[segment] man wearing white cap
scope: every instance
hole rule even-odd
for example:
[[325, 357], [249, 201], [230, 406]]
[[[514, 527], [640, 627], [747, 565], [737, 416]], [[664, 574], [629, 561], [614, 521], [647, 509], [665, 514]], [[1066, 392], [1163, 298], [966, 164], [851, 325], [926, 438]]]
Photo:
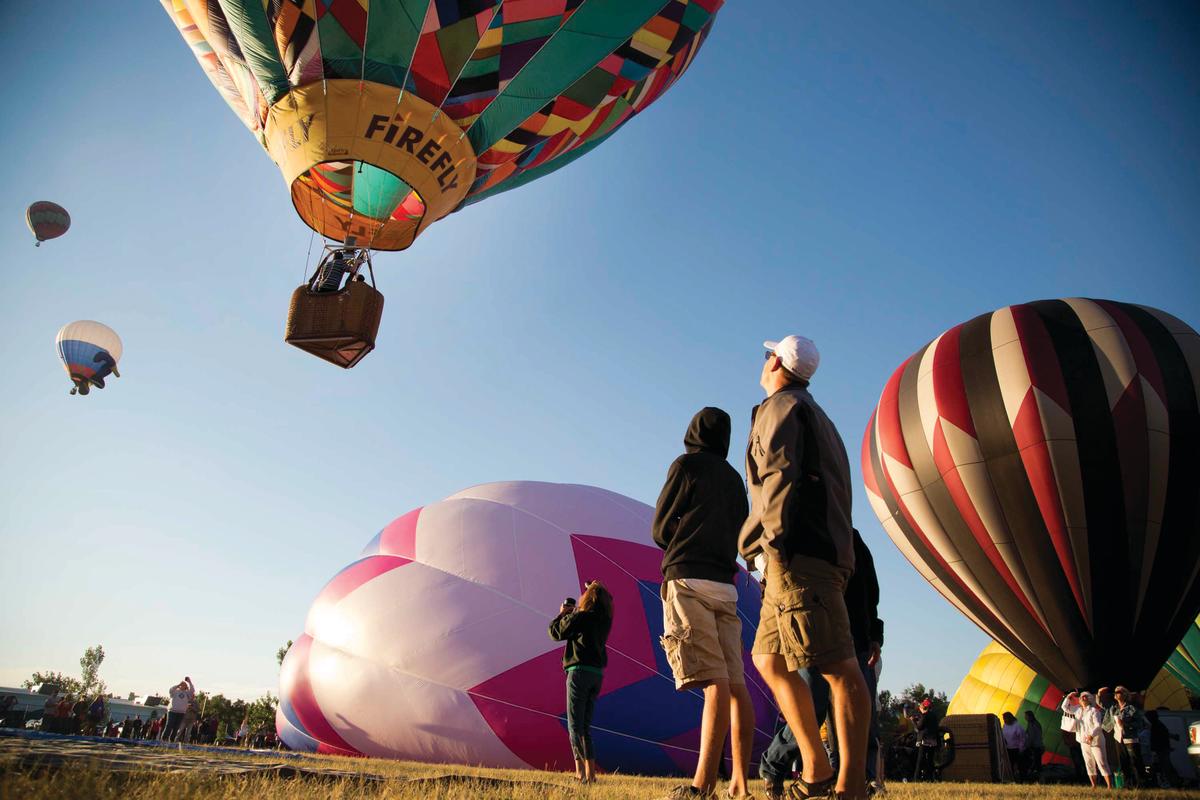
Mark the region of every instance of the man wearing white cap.
[[[768, 350], [759, 381], [768, 398], [753, 411], [745, 471], [751, 497], [751, 512], [739, 536], [739, 553], [761, 571], [764, 582], [763, 604], [753, 650], [754, 665], [771, 688], [783, 716], [797, 737], [803, 766], [801, 778], [789, 793], [789, 798], [823, 797], [836, 787], [838, 797], [865, 798], [865, 759], [871, 700], [857, 660], [843, 593], [854, 566], [849, 460], [839, 432], [807, 390], [820, 358], [815, 344], [807, 338], [793, 335], [763, 344]], [[835, 775], [821, 742], [810, 691], [796, 671], [802, 667], [820, 673], [829, 684], [840, 755], [840, 772]]]

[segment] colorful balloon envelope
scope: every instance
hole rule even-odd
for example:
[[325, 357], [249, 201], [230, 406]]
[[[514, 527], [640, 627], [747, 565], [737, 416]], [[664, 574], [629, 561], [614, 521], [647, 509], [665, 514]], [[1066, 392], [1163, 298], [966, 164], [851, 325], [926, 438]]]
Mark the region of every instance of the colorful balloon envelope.
[[70, 394], [87, 395], [92, 387], [104, 389], [105, 379], [110, 375], [119, 377], [117, 366], [122, 355], [122, 342], [117, 333], [104, 324], [90, 320], [81, 320], [64, 325], [59, 331], [56, 338], [56, 346], [61, 360], [74, 385]]
[[[566, 597], [579, 597], [583, 583], [598, 579], [614, 594], [614, 625], [607, 642], [608, 657], [592, 728], [598, 762], [603, 769], [646, 774], [689, 773], [696, 765], [702, 704], [700, 692], [676, 692], [662, 647], [661, 553], [650, 537], [652, 507], [594, 487], [527, 482], [480, 485], [395, 519], [368, 543], [359, 558], [336, 575], [319, 594], [282, 666], [277, 727], [282, 740], [297, 750], [512, 768], [572, 769], [573, 761], [567, 735], [562, 643], [551, 640], [546, 630]], [[749, 660], [760, 599], [757, 583], [742, 570], [736, 577], [747, 680], [757, 714], [756, 751], [769, 742], [777, 712]]]
[[[1070, 754], [1060, 728], [1061, 714], [1060, 708], [1065, 693], [1048, 679], [1038, 674], [994, 641], [981, 652], [951, 699], [947, 714], [974, 714], [989, 713], [1001, 717], [1006, 712], [1012, 713], [1022, 725], [1026, 725], [1025, 712], [1032, 711], [1042, 728], [1045, 750], [1043, 763], [1070, 764]], [[1189, 710], [1190, 706], [1188, 695], [1183, 686], [1164, 668], [1159, 671], [1144, 693], [1144, 708], [1153, 709]]]
[[263, 2], [256, 0], [161, 0], [214, 86], [279, 166], [298, 215], [319, 234], [352, 246], [385, 250], [405, 249], [430, 224], [459, 208], [548, 174], [590, 151], [663, 94], [690, 66], [724, 0], [394, 0], [390, 2]]
[[1200, 617], [1187, 630], [1181, 642], [1171, 654], [1165, 666], [1167, 670], [1196, 696], [1200, 698]]
[[1131, 304], [1074, 298], [1009, 306], [950, 329], [906, 361], [887, 382], [865, 435], [861, 460], [870, 503], [891, 538], [922, 575], [956, 607], [1026, 664], [1059, 686], [1147, 685], [1200, 611], [1200, 505], [1196, 500], [1200, 477], [1200, 339], [1192, 328], [1163, 311]]
[[37, 201], [28, 207], [26, 213], [27, 225], [34, 234], [37, 240], [35, 246], [40, 246], [41, 242], [59, 237], [66, 233], [70, 226], [70, 216], [66, 210], [53, 202], [45, 201]]

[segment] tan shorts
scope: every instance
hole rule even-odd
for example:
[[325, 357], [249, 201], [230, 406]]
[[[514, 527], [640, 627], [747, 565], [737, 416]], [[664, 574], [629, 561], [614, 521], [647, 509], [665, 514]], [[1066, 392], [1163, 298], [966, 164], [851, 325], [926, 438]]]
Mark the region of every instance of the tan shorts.
[[741, 637], [741, 622], [737, 614], [736, 602], [719, 601], [683, 586], [676, 580], [663, 581], [660, 591], [663, 606], [664, 634], [660, 641], [672, 670], [677, 690], [682, 690], [700, 683], [716, 680], [726, 680], [731, 684], [745, 684]]
[[789, 670], [824, 667], [856, 656], [844, 594], [850, 571], [820, 559], [795, 555], [785, 570], [778, 561], [768, 561], [766, 584], [759, 622], [752, 652], [756, 654], [780, 654], [784, 656]]

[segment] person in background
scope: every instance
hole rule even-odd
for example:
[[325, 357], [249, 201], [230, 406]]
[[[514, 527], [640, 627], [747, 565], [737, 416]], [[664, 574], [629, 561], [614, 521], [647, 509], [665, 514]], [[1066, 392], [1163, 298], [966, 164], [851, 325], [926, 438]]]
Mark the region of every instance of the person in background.
[[1024, 755], [1025, 773], [1028, 779], [1040, 783], [1043, 756], [1045, 751], [1043, 729], [1032, 710], [1025, 710], [1026, 723], [1025, 730], [1025, 751]]
[[[764, 577], [764, 593], [752, 658], [799, 744], [803, 762], [801, 775], [790, 792], [795, 798], [822, 797], [834, 790], [848, 800], [866, 798], [866, 755], [871, 699], [857, 659], [844, 592], [855, 567], [851, 515], [851, 480], [847, 452], [837, 429], [807, 389], [820, 361], [814, 342], [792, 334], [778, 342], [763, 342], [767, 351], [759, 382], [767, 397], [753, 412], [746, 461], [746, 474], [752, 509], [739, 537], [739, 551], [748, 564], [754, 564]], [[811, 692], [796, 671], [803, 667], [820, 672], [830, 686], [840, 753], [839, 770], [835, 773], [820, 738]]]
[[60, 698], [56, 695], [51, 695], [46, 700], [44, 704], [41, 730], [50, 733], [60, 733], [59, 714], [59, 706]]
[[248, 722], [249, 714], [249, 710], [247, 709], [240, 725], [237, 729], [235, 734], [236, 742], [239, 746], [248, 746], [248, 739], [250, 732], [250, 728]]
[[175, 741], [179, 734], [181, 725], [190, 705], [195, 697], [195, 688], [189, 676], [169, 690], [170, 702], [166, 724], [162, 737], [168, 741]]
[[684, 437], [685, 453], [672, 462], [656, 505], [652, 531], [653, 539], [664, 551], [661, 568], [664, 579], [660, 589], [663, 611], [664, 633], [661, 642], [678, 691], [702, 690], [704, 702], [701, 718], [700, 749], [693, 782], [673, 788], [670, 798], [712, 797], [718, 780], [724, 742], [732, 726], [732, 771], [728, 792], [731, 797], [748, 796], [748, 767], [754, 732], [754, 710], [745, 682], [742, 654], [741, 621], [738, 616], [736, 587], [738, 534], [749, 512], [742, 478], [726, 459], [732, 426], [728, 413], [708, 406], [695, 414]]
[[917, 762], [914, 771], [914, 779], [921, 781], [930, 781], [936, 779], [935, 761], [941, 745], [940, 717], [930, 698], [926, 696], [918, 706], [913, 721], [916, 734]]
[[1003, 722], [1002, 733], [1010, 764], [1014, 778], [1020, 781], [1023, 777], [1022, 754], [1025, 748], [1025, 731], [1012, 713], [1007, 711], [1002, 714]]
[[1179, 741], [1180, 735], [1170, 733], [1166, 726], [1162, 723], [1156, 710], [1146, 710], [1145, 715], [1149, 725], [1150, 739], [1150, 747], [1154, 760], [1154, 766], [1158, 784], [1173, 787], [1180, 785], [1180, 777], [1171, 762], [1170, 754], [1172, 751], [1171, 740]]
[[1116, 708], [1113, 715], [1115, 720], [1114, 735], [1119, 747], [1119, 759], [1120, 767], [1125, 777], [1125, 785], [1130, 788], [1138, 788], [1144, 773], [1144, 760], [1141, 752], [1140, 735], [1145, 725], [1145, 718], [1141, 711], [1133, 702], [1129, 690], [1119, 685], [1115, 690]]
[[[847, 583], [845, 601], [850, 618], [851, 631], [860, 666], [870, 694], [875, 697], [883, 640], [884, 623], [878, 616], [879, 587], [872, 554], [858, 531], [854, 529], [855, 572]], [[800, 758], [800, 752], [794, 735], [784, 719], [777, 728], [775, 736], [760, 760], [759, 774], [767, 784], [767, 798], [772, 799], [784, 797], [784, 782], [791, 774], [792, 764]], [[882, 786], [879, 770], [878, 725], [878, 703], [873, 701], [868, 735], [866, 764], [866, 777], [869, 795], [879, 791]], [[808, 685], [812, 694], [817, 722], [829, 722], [829, 686], [819, 672], [802, 668], [799, 673]]]
[[598, 581], [591, 581], [576, 604], [565, 602], [549, 627], [549, 635], [553, 640], [567, 642], [561, 663], [566, 674], [567, 726], [576, 768], [576, 778], [583, 783], [593, 783], [596, 779], [596, 761], [590, 729], [595, 706], [602, 684], [604, 668], [607, 664], [607, 639], [613, 625], [614, 611], [612, 594]]
[[1101, 773], [1108, 788], [1113, 788], [1111, 772], [1107, 759], [1103, 726], [1103, 713], [1094, 695], [1088, 692], [1071, 692], [1064, 698], [1061, 708], [1062, 714], [1071, 716], [1074, 720], [1074, 731], [1076, 739], [1081, 748], [1086, 772], [1091, 786], [1095, 789], [1097, 772]]
[[71, 707], [70, 733], [76, 735], [83, 733], [86, 726], [89, 703], [82, 695]]

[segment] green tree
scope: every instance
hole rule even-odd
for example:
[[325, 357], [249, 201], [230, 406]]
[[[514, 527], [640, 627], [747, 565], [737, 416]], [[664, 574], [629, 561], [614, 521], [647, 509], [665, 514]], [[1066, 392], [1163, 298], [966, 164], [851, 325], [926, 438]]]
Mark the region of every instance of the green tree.
[[61, 691], [76, 696], [80, 695], [81, 683], [76, 679], [55, 671], [33, 672], [32, 676], [22, 682], [23, 688], [35, 690], [43, 684], [52, 684], [58, 686]]
[[87, 648], [79, 661], [81, 669], [80, 691], [86, 695], [103, 694], [106, 690], [106, 685], [98, 676], [99, 668], [105, 657], [105, 652], [102, 645]]
[[283, 661], [293, 644], [293, 640], [288, 640], [286, 644], [278, 649], [276, 655], [277, 663], [282, 666]]

